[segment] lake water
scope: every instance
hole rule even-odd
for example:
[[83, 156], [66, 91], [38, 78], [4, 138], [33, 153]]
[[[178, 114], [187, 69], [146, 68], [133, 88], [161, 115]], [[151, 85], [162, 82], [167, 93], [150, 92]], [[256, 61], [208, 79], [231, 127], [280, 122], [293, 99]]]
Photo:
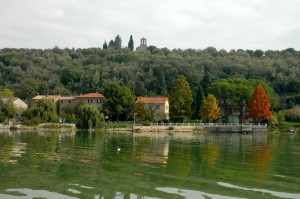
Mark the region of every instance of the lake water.
[[96, 199], [101, 198], [115, 198], [119, 199], [140, 198], [146, 199], [161, 198], [217, 199], [228, 198], [300, 198], [300, 135], [285, 135], [260, 133], [252, 134], [218, 134], [210, 133], [198, 135], [183, 134], [179, 135], [146, 135], [127, 133], [82, 132], [70, 133], [22, 132], [0, 132], [0, 199], [28, 199], [53, 198], [57, 199], [82, 198]]

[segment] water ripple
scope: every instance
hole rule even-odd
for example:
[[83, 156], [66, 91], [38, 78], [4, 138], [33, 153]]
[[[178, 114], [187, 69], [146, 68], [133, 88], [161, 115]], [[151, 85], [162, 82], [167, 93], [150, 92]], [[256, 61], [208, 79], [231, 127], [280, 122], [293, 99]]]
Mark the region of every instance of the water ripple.
[[[15, 195], [1, 194], [0, 192], [0, 199], [23, 199], [40, 198], [46, 198], [53, 199], [51, 198], [68, 199], [77, 199], [79, 198], [75, 197], [68, 196], [61, 194], [44, 190], [34, 190], [26, 188], [22, 189], [7, 189], [6, 192], [13, 192], [19, 194], [19, 195]], [[23, 195], [20, 195], [21, 193]]]
[[252, 191], [266, 193], [270, 194], [277, 197], [284, 198], [290, 198], [299, 199], [300, 197], [300, 193], [294, 193], [280, 192], [272, 191], [264, 189], [248, 188], [246, 188], [230, 184], [230, 183], [219, 182], [216, 184], [218, 184], [225, 187], [239, 189], [248, 191]]
[[155, 190], [166, 192], [166, 193], [177, 194], [189, 199], [195, 199], [193, 198], [201, 199], [205, 199], [209, 197], [209, 198], [216, 199], [244, 199], [244, 198], [228, 196], [221, 195], [208, 193], [204, 192], [191, 190], [181, 189], [166, 187], [159, 187]]

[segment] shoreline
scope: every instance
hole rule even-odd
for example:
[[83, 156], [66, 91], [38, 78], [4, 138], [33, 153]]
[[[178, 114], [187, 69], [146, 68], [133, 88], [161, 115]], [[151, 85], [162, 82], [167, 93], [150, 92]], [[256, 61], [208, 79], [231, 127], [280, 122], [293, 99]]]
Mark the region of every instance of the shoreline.
[[[219, 124], [215, 123], [186, 125], [186, 124], [161, 125], [143, 126], [114, 127], [95, 129], [77, 129], [75, 124], [48, 123], [44, 123], [37, 126], [12, 125], [6, 125], [0, 124], [0, 131], [47, 131], [51, 132], [58, 131], [56, 132], [81, 131], [85, 131], [94, 132], [98, 131], [115, 132], [125, 132], [137, 134], [167, 134], [171, 135], [176, 134], [199, 134], [212, 132], [223, 133], [246, 133], [263, 132], [267, 132], [270, 130], [265, 124], [259, 125], [261, 124]], [[295, 128], [293, 132], [289, 130], [283, 131], [280, 133], [296, 133], [299, 131]]]

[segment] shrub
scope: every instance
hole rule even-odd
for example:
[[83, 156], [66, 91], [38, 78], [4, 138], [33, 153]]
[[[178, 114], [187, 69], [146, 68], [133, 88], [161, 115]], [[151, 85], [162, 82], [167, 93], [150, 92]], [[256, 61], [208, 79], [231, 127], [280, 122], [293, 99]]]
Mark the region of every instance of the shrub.
[[286, 121], [295, 122], [300, 122], [300, 106], [295, 106], [297, 107], [294, 107], [291, 109], [285, 111], [285, 119]]

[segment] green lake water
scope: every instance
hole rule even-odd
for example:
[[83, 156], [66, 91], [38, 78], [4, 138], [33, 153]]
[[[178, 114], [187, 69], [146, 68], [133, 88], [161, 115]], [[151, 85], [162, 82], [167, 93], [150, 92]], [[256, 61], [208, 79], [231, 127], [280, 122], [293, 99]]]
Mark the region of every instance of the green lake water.
[[156, 198], [223, 199], [229, 198], [300, 198], [300, 135], [285, 135], [265, 133], [245, 134], [236, 134], [210, 133], [198, 135], [185, 134], [175, 135], [147, 135], [127, 133], [82, 132], [70, 133], [24, 132], [8, 132], [0, 131], [0, 199], [35, 199], [48, 198], [61, 199], [78, 198], [105, 199], [115, 198], [119, 199], [136, 198], [151, 199]]

